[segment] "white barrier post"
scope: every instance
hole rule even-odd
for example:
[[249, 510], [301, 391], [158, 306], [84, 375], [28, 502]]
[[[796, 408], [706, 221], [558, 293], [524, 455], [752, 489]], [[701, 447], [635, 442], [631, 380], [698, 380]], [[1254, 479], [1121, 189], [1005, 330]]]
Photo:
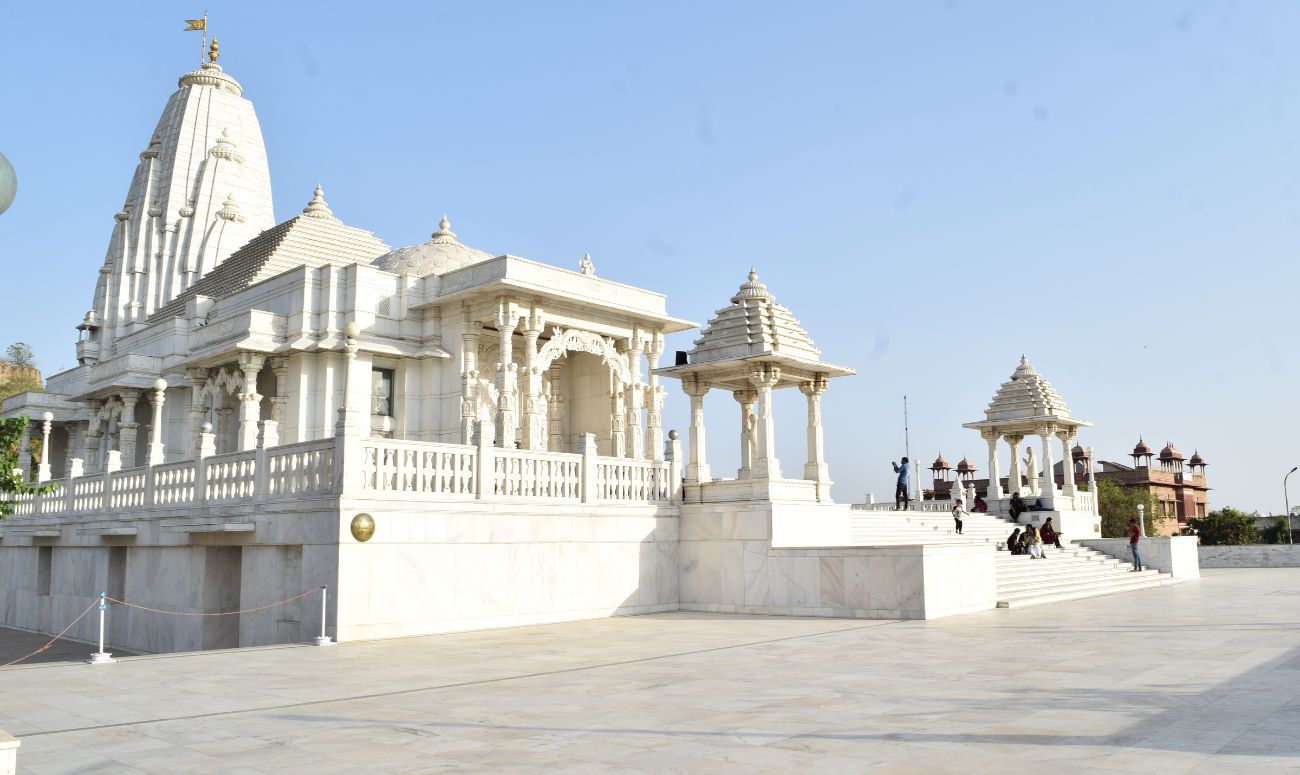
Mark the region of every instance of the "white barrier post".
[[99, 636], [98, 640], [99, 648], [97, 652], [91, 654], [87, 661], [91, 664], [102, 664], [116, 662], [112, 657], [111, 653], [106, 652], [104, 646], [105, 617], [107, 608], [106, 593], [102, 591], [99, 596]]
[[326, 635], [326, 622], [327, 586], [323, 584], [320, 588], [321, 594], [321, 624], [320, 635], [314, 639], [314, 645], [321, 646], [332, 645], [333, 643], [330, 637]]

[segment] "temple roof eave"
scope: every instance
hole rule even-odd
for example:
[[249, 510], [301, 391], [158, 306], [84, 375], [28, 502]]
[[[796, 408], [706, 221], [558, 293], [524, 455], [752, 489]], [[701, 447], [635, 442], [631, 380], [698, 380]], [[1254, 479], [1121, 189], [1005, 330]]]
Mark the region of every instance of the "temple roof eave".
[[1059, 429], [1064, 428], [1073, 428], [1092, 427], [1093, 423], [1088, 421], [1075, 418], [1052, 415], [1039, 415], [1030, 417], [996, 420], [983, 420], [975, 422], [965, 423], [961, 427], [983, 431], [996, 431], [1003, 435], [1020, 433], [1026, 435], [1036, 435], [1043, 426], [1053, 426]]
[[741, 389], [749, 387], [748, 376], [755, 364], [772, 364], [782, 368], [783, 374], [775, 388], [796, 386], [818, 374], [831, 378], [856, 375], [856, 370], [845, 366], [793, 357], [779, 353], [765, 353], [758, 355], [659, 368], [654, 371], [657, 376], [679, 379], [689, 374], [694, 374], [720, 388]]

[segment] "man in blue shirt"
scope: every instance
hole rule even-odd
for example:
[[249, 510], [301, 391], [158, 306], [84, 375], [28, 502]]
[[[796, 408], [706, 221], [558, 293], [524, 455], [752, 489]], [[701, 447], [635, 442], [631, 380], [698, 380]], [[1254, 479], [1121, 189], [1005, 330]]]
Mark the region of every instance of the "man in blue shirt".
[[908, 492], [908, 480], [910, 468], [909, 460], [906, 456], [901, 459], [901, 465], [891, 461], [894, 470], [897, 475], [897, 480], [895, 497], [896, 501], [896, 510], [903, 510], [910, 507], [910, 500]]

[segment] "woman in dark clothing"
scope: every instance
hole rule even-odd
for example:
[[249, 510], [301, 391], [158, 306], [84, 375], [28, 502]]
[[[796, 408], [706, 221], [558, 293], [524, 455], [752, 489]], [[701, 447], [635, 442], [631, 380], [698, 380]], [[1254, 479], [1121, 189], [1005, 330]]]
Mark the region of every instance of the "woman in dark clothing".
[[1012, 555], [1024, 554], [1024, 550], [1020, 540], [1021, 535], [1021, 531], [1018, 526], [1008, 538], [1006, 544], [1008, 549]]
[[1059, 549], [1063, 549], [1060, 540], [1060, 534], [1055, 531], [1052, 525], [1052, 518], [1048, 516], [1040, 530], [1040, 534], [1044, 543], [1053, 545]]

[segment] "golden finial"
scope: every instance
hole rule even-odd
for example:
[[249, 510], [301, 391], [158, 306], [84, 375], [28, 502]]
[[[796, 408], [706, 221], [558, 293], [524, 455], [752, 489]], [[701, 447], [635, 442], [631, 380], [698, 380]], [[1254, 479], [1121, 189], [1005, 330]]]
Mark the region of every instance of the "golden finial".
[[219, 45], [217, 39], [214, 37], [209, 47], [209, 52], [208, 54], [210, 62], [215, 64], [217, 62], [219, 55]]

